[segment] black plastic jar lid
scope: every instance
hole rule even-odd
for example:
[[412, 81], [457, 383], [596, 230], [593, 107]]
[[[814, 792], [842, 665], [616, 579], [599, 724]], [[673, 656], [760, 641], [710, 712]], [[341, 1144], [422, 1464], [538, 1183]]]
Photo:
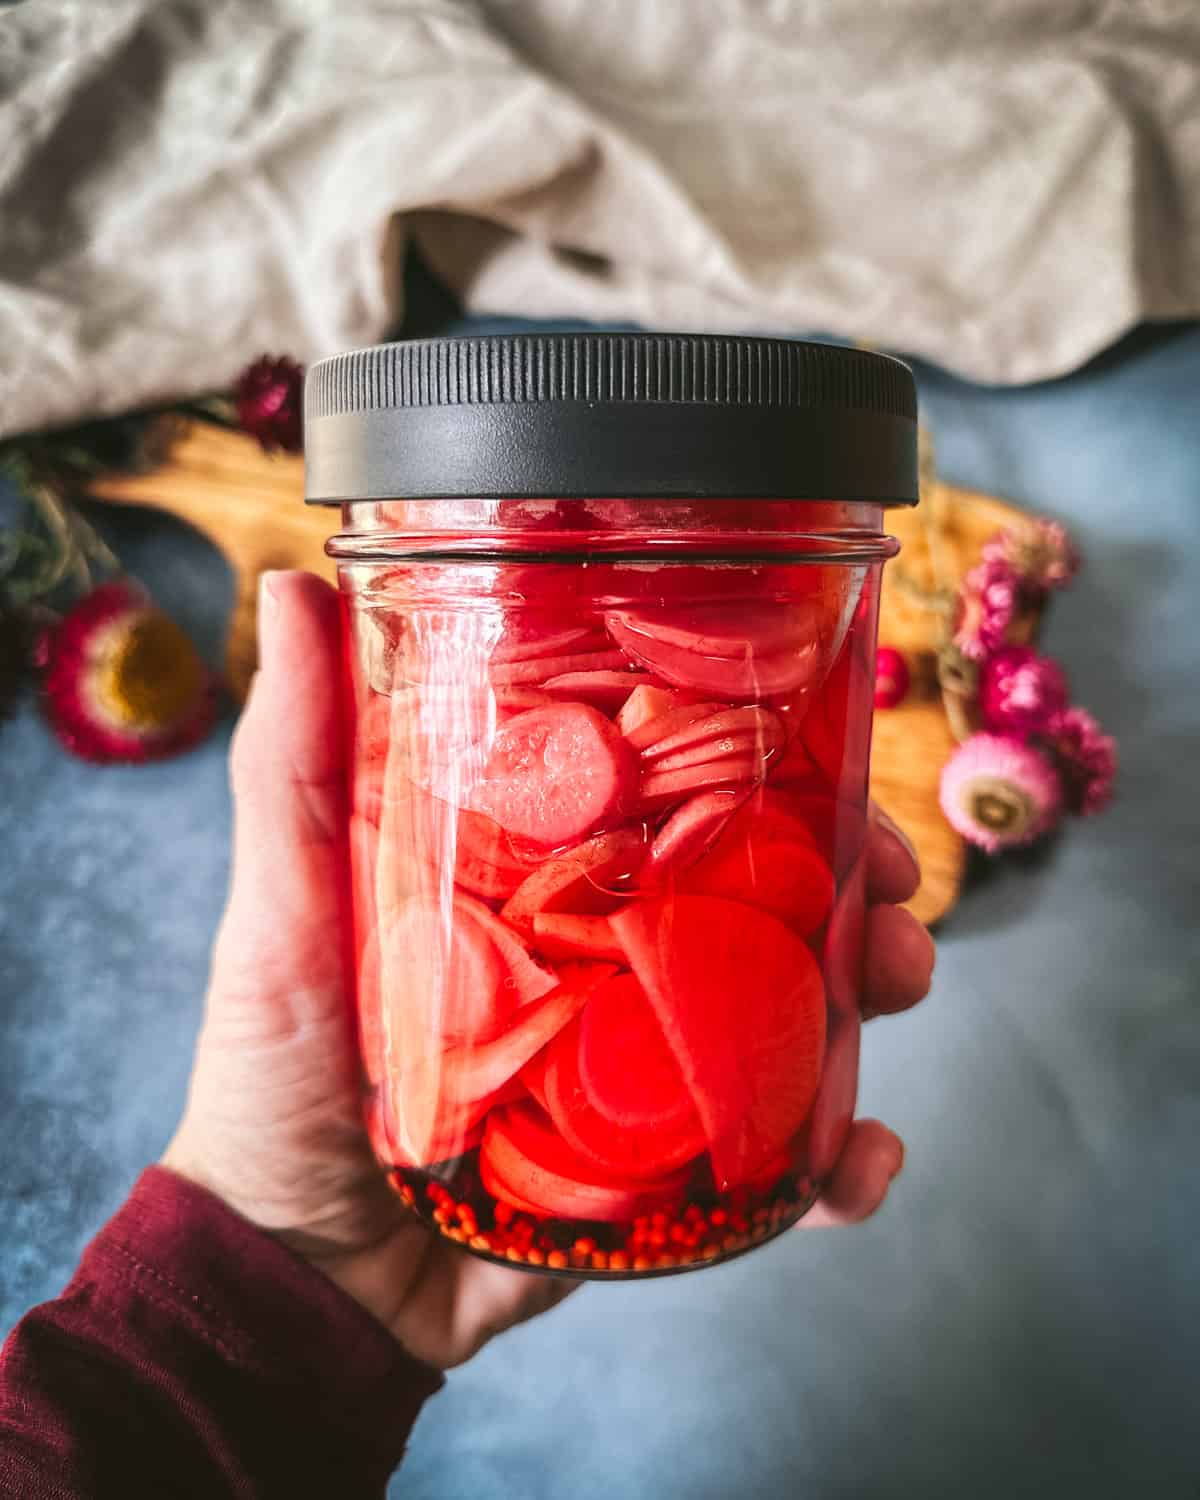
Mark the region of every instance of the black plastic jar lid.
[[394, 498], [559, 497], [742, 497], [916, 503], [918, 479], [915, 383], [909, 367], [887, 356], [845, 347], [781, 339], [681, 334], [571, 333], [421, 340], [387, 344], [330, 357], [310, 367], [305, 386], [306, 499], [315, 503]]

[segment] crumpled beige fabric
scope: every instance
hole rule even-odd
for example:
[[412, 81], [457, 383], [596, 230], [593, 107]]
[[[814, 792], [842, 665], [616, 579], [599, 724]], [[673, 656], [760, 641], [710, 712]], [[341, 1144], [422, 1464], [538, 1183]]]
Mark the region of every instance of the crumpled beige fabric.
[[1200, 4], [1159, 0], [469, 0], [27, 0], [0, 13], [0, 432], [13, 432], [221, 386], [257, 351], [288, 351], [305, 360], [379, 337], [398, 320], [398, 260], [410, 235], [475, 310], [637, 321], [658, 326], [832, 333], [928, 358], [981, 381], [1022, 382], [1067, 372], [1136, 322], [1200, 312]]

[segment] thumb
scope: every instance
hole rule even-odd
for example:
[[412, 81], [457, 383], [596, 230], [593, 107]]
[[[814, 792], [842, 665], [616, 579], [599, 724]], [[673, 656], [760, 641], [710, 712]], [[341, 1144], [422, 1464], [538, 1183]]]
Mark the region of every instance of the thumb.
[[344, 994], [350, 928], [345, 845], [346, 754], [341, 712], [338, 596], [326, 582], [304, 572], [268, 572], [261, 576], [259, 608], [259, 669], [232, 745], [231, 771], [235, 819], [231, 892], [214, 957], [213, 1002], [223, 994], [261, 999], [265, 992], [298, 1001], [306, 994], [326, 1005]]

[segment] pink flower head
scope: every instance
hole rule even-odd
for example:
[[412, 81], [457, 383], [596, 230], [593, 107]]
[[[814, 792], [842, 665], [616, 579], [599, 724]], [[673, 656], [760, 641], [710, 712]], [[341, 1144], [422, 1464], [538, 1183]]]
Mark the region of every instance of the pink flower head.
[[876, 658], [876, 675], [874, 693], [874, 706], [878, 709], [890, 709], [898, 706], [906, 696], [910, 685], [910, 672], [903, 654], [893, 647], [878, 646]]
[[1005, 562], [1019, 574], [1024, 585], [1033, 592], [1041, 593], [1070, 584], [1079, 568], [1080, 560], [1078, 550], [1063, 526], [1057, 522], [1034, 521], [1022, 526], [1004, 530], [984, 546], [982, 555], [985, 561]]
[[1005, 646], [982, 663], [979, 681], [979, 703], [984, 725], [991, 730], [1024, 734], [1044, 732], [1054, 715], [1067, 707], [1068, 685], [1064, 674], [1056, 662], [1026, 646]]
[[246, 432], [257, 438], [266, 452], [278, 449], [291, 453], [302, 452], [302, 409], [303, 367], [288, 357], [262, 356], [243, 371], [234, 389], [239, 423]]
[[94, 589], [44, 635], [44, 712], [54, 732], [66, 748], [81, 758], [98, 762], [135, 762], [162, 758], [190, 747], [206, 734], [215, 717], [216, 698], [214, 681], [188, 638], [135, 584], [120, 580]]
[[1046, 736], [1059, 761], [1066, 790], [1067, 803], [1071, 810], [1086, 816], [1101, 811], [1111, 801], [1118, 760], [1116, 744], [1113, 738], [1104, 733], [1095, 718], [1083, 708], [1066, 708], [1051, 719]]
[[981, 661], [1004, 643], [1008, 631], [1017, 614], [1020, 601], [1021, 581], [1017, 572], [1009, 562], [997, 557], [979, 563], [967, 573], [960, 591], [953, 641], [964, 656], [975, 661]]
[[940, 803], [951, 825], [967, 840], [991, 853], [1029, 843], [1055, 825], [1062, 803], [1062, 785], [1053, 764], [1035, 748], [1012, 736], [977, 733], [960, 745], [943, 768], [940, 786]]

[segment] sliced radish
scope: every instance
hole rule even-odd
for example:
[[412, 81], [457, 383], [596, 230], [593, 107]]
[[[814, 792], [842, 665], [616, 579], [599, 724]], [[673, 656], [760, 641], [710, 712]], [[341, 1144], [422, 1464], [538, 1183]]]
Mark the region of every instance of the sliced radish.
[[820, 1085], [813, 1108], [808, 1137], [808, 1168], [815, 1179], [822, 1180], [828, 1176], [840, 1156], [852, 1123], [856, 1101], [860, 1047], [861, 1023], [857, 1011], [839, 1017], [831, 1027], [828, 1049]]
[[688, 1124], [698, 1125], [692, 1100], [675, 1057], [667, 1043], [655, 1012], [634, 974], [619, 974], [597, 987], [579, 1024], [578, 1062], [580, 1079], [589, 1104], [602, 1116], [620, 1129], [652, 1127], [665, 1130]]
[[[748, 632], [741, 637], [740, 648], [734, 652], [735, 641], [729, 640], [730, 654], [719, 654], [694, 646], [684, 646], [662, 638], [663, 622], [660, 618], [616, 611], [607, 616], [608, 631], [628, 656], [674, 685], [728, 699], [743, 701], [793, 692], [807, 687], [819, 680], [826, 658], [818, 630], [819, 610], [780, 605], [779, 609], [791, 608], [810, 622], [787, 646], [768, 649]], [[778, 632], [771, 632], [770, 642], [780, 639]]]
[[798, 781], [806, 781], [819, 774], [818, 768], [806, 749], [802, 736], [797, 732], [791, 739], [781, 754], [773, 759], [770, 769], [770, 777], [773, 784], [782, 785]]
[[791, 1141], [809, 1113], [820, 1075], [825, 1025], [825, 998], [820, 972], [804, 942], [775, 916], [742, 903], [705, 895], [678, 895], [670, 899], [633, 901], [611, 919], [634, 971], [646, 991], [677, 1060], [707, 1132], [715, 1179], [722, 1190], [746, 1182]]
[[749, 758], [758, 761], [760, 779], [766, 775], [768, 770], [767, 760], [771, 752], [758, 737], [750, 734], [743, 734], [700, 743], [653, 760], [646, 769], [656, 774], [687, 770], [701, 765], [718, 764], [724, 760]]
[[704, 759], [713, 759], [742, 750], [757, 750], [764, 759], [777, 754], [784, 744], [784, 727], [777, 715], [759, 705], [727, 709], [687, 724], [683, 728], [656, 740], [642, 752], [643, 763], [656, 769], [669, 769], [673, 756], [695, 750], [705, 750]]
[[629, 1181], [591, 1166], [568, 1147], [534, 1106], [511, 1105], [489, 1116], [481, 1150], [481, 1168], [535, 1213], [602, 1222], [622, 1222], [656, 1208], [666, 1208], [678, 1202], [687, 1178], [683, 1173], [651, 1182]]
[[546, 697], [557, 700], [575, 700], [590, 704], [606, 713], [615, 714], [627, 700], [632, 685], [645, 678], [645, 674], [634, 673], [626, 669], [621, 671], [607, 670], [603, 671], [595, 670], [569, 672], [547, 680], [541, 685]]
[[631, 746], [645, 754], [661, 740], [669, 738], [726, 710], [728, 705], [717, 702], [681, 702], [677, 701], [663, 713], [645, 720], [633, 730], [625, 733]]
[[627, 827], [594, 836], [571, 850], [547, 860], [525, 880], [502, 909], [501, 916], [512, 926], [529, 932], [536, 913], [568, 910], [580, 913], [594, 913], [612, 909], [619, 897], [619, 883], [627, 880], [639, 867], [646, 853], [645, 832], [639, 827]]
[[555, 677], [571, 673], [601, 671], [613, 671], [628, 667], [628, 660], [620, 650], [607, 649], [549, 657], [543, 657], [498, 665], [491, 668], [490, 679], [494, 689], [517, 684], [544, 684]]
[[426, 1167], [461, 1156], [481, 1142], [483, 1131], [482, 1121], [488, 1109], [500, 1101], [497, 1095], [459, 1106], [444, 1105], [440, 1110], [430, 1110], [417, 1130], [412, 1129], [416, 1112], [410, 1102], [402, 1101], [403, 1113], [397, 1114], [395, 1088], [382, 1088], [370, 1099], [367, 1110], [367, 1128], [372, 1147], [379, 1160], [390, 1166]]
[[832, 871], [810, 841], [796, 842], [771, 838], [772, 830], [753, 826], [746, 832], [722, 839], [719, 846], [682, 876], [682, 888], [691, 892], [724, 897], [746, 903], [774, 914], [803, 936], [815, 931], [827, 918], [833, 905], [835, 890]]
[[693, 604], [685, 610], [648, 611], [640, 613], [616, 611], [607, 618], [610, 629], [613, 617], [653, 646], [666, 645], [716, 659], [743, 661], [754, 655], [770, 656], [801, 649], [819, 633], [820, 610], [815, 597], [779, 603], [744, 599]]
[[545, 1075], [548, 1062], [548, 1049], [543, 1048], [521, 1069], [520, 1079], [530, 1095], [544, 1111], [548, 1112], [545, 1088]]
[[549, 656], [559, 656], [596, 642], [601, 649], [607, 644], [602, 633], [593, 624], [549, 620], [544, 617], [526, 614], [514, 614], [506, 624], [502, 636], [491, 652], [491, 662], [496, 665]]
[[517, 685], [498, 688], [494, 695], [497, 715], [506, 717], [534, 708], [543, 707], [557, 700], [548, 693], [538, 688]]
[[454, 878], [457, 883], [473, 894], [492, 900], [506, 899], [514, 893], [544, 856], [530, 845], [522, 845], [491, 819], [467, 809], [458, 812]]
[[857, 1015], [859, 1011], [865, 935], [866, 859], [861, 857], [839, 892], [828, 926], [824, 949], [824, 974], [831, 1006], [844, 1015]]
[[642, 725], [665, 714], [670, 710], [680, 705], [685, 695], [676, 690], [648, 684], [643, 684], [635, 687], [619, 711], [616, 721], [618, 729], [628, 737], [640, 729]]
[[638, 884], [644, 889], [652, 888], [669, 875], [681, 871], [703, 856], [713, 845], [753, 789], [745, 786], [741, 790], [702, 792], [686, 800], [668, 817], [653, 839], [648, 857], [638, 876]]
[[533, 957], [524, 941], [487, 906], [460, 893], [455, 896], [454, 916], [456, 924], [472, 921], [482, 928], [498, 952], [507, 971], [503, 980], [503, 987], [513, 998], [517, 1006], [527, 1004], [549, 993], [560, 982], [555, 972], [540, 965]]
[[545, 1208], [532, 1204], [515, 1191], [510, 1185], [496, 1170], [491, 1156], [481, 1152], [479, 1163], [480, 1179], [484, 1188], [497, 1202], [501, 1202], [520, 1212], [539, 1219], [552, 1217], [551, 1212]]
[[[594, 1167], [629, 1180], [654, 1179], [683, 1166], [702, 1152], [706, 1144], [705, 1132], [676, 1064], [676, 1109], [660, 1123], [636, 1123], [629, 1117], [620, 1125], [594, 1108], [580, 1075], [580, 1025], [574, 1022], [560, 1033], [549, 1051], [545, 1079], [545, 1091], [550, 1116], [566, 1144]], [[640, 1066], [637, 1058], [628, 1059], [632, 1069]]]
[[370, 995], [378, 984], [384, 1051], [388, 1059], [419, 1055], [432, 1038], [472, 1041], [495, 1036], [507, 1026], [518, 1006], [540, 998], [558, 985], [557, 975], [537, 963], [519, 937], [483, 904], [459, 892], [447, 914], [436, 900], [417, 895], [403, 904], [379, 929], [378, 940], [365, 953], [359, 993]]
[[406, 1099], [413, 1091], [429, 1090], [437, 1095], [439, 1111], [465, 1109], [480, 1099], [494, 1100], [500, 1090], [580, 1011], [590, 995], [616, 972], [613, 964], [566, 965], [562, 984], [547, 995], [519, 1008], [509, 1026], [493, 1040], [449, 1046], [443, 1052], [430, 1051], [411, 1062], [404, 1060], [393, 1075], [393, 1089]]
[[618, 822], [626, 813], [636, 791], [636, 758], [612, 723], [595, 709], [575, 702], [525, 712], [506, 722], [495, 735], [487, 762], [469, 795], [470, 807], [491, 817], [513, 835], [553, 849], [575, 843], [602, 824]]
[[865, 799], [874, 685], [858, 641], [853, 637], [847, 639], [820, 692], [816, 694], [800, 727], [805, 749], [834, 789], [856, 801]]
[[600, 915], [579, 915], [571, 913], [538, 913], [533, 918], [533, 943], [540, 953], [552, 960], [586, 958], [622, 962], [624, 957], [623, 950], [612, 929], [608, 917]]
[[637, 807], [645, 813], [670, 806], [698, 792], [725, 789], [741, 789], [760, 780], [763, 768], [762, 761], [755, 755], [740, 755], [680, 770], [653, 772], [642, 778]]

